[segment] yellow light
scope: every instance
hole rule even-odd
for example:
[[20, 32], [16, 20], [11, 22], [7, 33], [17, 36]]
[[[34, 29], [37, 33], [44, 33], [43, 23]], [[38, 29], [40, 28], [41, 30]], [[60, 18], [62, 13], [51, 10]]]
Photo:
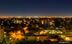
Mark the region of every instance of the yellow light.
[[15, 32], [12, 32], [10, 33], [11, 37], [15, 39], [16, 40], [20, 40], [24, 38], [25, 37], [21, 35], [23, 34], [19, 31]]
[[37, 40], [39, 40], [39, 37], [37, 37]]
[[29, 27], [25, 27], [24, 30], [25, 30]]
[[64, 32], [59, 32], [62, 34]]
[[68, 41], [71, 39], [68, 37], [66, 37], [65, 40]]
[[44, 23], [43, 19], [42, 21], [41, 21], [43, 25]]
[[57, 39], [49, 39], [52, 41], [57, 41]]
[[43, 30], [42, 32], [41, 30], [40, 34], [44, 34]]
[[15, 33], [11, 33], [12, 38], [13, 37], [16, 37], [16, 34]]
[[24, 29], [25, 33], [26, 33], [30, 32], [26, 29], [29, 27], [25, 27]]
[[20, 34], [22, 32], [19, 31], [16, 33]]
[[17, 39], [22, 40], [20, 39], [25, 38], [21, 35], [17, 35], [16, 38]]

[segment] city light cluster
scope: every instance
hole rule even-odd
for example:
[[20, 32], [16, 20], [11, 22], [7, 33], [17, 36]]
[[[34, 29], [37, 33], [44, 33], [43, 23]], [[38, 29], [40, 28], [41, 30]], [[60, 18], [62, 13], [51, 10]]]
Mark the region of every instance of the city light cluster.
[[0, 18], [0, 43], [6, 44], [7, 43], [11, 43], [15, 44], [20, 41], [23, 41], [25, 44], [25, 41], [31, 41], [40, 42], [38, 41], [43, 42], [47, 41], [48, 43], [48, 41], [51, 42], [68, 41], [72, 41], [72, 32], [71, 34], [72, 30], [72, 17], [67, 18], [69, 17], [62, 17], [64, 18], [60, 17], [55, 17], [57, 16], [53, 17], [54, 16], [50, 17], [48, 17], [42, 16], [44, 17], [39, 17], [35, 16], [35, 18], [29, 16], [24, 18], [25, 17], [18, 16], [20, 17], [15, 17], [7, 18], [9, 17], [5, 18]]

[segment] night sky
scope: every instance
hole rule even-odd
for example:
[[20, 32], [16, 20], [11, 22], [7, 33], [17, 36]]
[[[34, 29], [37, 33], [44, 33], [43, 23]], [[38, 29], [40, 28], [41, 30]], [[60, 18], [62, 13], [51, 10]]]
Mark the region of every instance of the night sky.
[[59, 14], [66, 13], [71, 14], [72, 10], [72, 1], [70, 0], [0, 0], [0, 13], [3, 13], [7, 14], [5, 13], [14, 14], [41, 14], [39, 15], [44, 14], [57, 14], [55, 13]]

